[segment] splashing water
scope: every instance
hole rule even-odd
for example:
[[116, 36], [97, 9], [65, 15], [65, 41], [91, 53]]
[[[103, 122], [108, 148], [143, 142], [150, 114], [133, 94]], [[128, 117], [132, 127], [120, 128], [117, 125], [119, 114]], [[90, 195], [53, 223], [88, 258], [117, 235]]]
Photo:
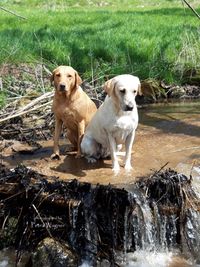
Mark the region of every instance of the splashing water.
[[[178, 254], [180, 254], [180, 250], [178, 250], [177, 238], [178, 232], [178, 226], [177, 221], [181, 219], [175, 214], [170, 214], [166, 215], [161, 213], [156, 203], [150, 204], [145, 196], [138, 192], [136, 193], [130, 193], [128, 197], [132, 199], [134, 198], [136, 202], [136, 208], [129, 218], [134, 226], [135, 253], [127, 253], [120, 264], [120, 266], [129, 267], [168, 267], [176, 255], [176, 249]], [[182, 226], [181, 233], [181, 242], [182, 246], [181, 251], [186, 257], [192, 259], [192, 263], [184, 260], [184, 258], [180, 258], [180, 265], [172, 265], [177, 266], [200, 266], [193, 262], [200, 263], [200, 214], [198, 210], [188, 208], [186, 214], [185, 223], [180, 222]], [[125, 223], [126, 221], [125, 230], [125, 252], [130, 249], [131, 239], [130, 241], [130, 236], [127, 236], [129, 226], [126, 213]]]
[[131, 253], [127, 255], [127, 264], [122, 267], [126, 267], [165, 267], [168, 265], [172, 258], [173, 254], [172, 253], [150, 252], [146, 251], [148, 250], [139, 250], [134, 253]]

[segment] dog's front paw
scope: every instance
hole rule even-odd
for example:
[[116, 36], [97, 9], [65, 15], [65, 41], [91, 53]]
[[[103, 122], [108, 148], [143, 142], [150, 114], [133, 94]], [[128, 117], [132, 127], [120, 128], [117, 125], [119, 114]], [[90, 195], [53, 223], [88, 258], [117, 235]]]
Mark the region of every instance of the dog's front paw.
[[58, 153], [54, 153], [51, 155], [51, 159], [54, 160], [60, 160], [60, 155]]
[[120, 166], [119, 163], [115, 163], [113, 166], [112, 171], [116, 174], [118, 174], [120, 170]]
[[97, 160], [95, 158], [91, 157], [86, 157], [86, 158], [89, 164], [90, 163], [96, 163]]
[[130, 172], [133, 168], [132, 167], [130, 163], [126, 163], [124, 167], [126, 171]]

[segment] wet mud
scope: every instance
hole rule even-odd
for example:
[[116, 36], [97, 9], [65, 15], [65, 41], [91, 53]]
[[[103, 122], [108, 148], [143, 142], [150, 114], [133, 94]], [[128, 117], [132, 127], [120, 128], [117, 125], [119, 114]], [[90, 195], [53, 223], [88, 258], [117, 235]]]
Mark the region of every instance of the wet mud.
[[132, 160], [133, 170], [127, 174], [123, 167], [123, 158], [121, 155], [121, 169], [118, 175], [114, 175], [111, 169], [111, 160], [100, 160], [92, 164], [87, 162], [86, 158], [75, 159], [75, 152], [71, 151], [71, 147], [69, 143], [65, 138], [61, 139], [61, 160], [51, 160], [50, 157], [52, 153], [53, 143], [52, 139], [39, 142], [40, 146], [21, 144], [20, 142], [10, 140], [1, 142], [2, 149], [0, 161], [8, 167], [15, 167], [21, 163], [43, 174], [56, 176], [66, 181], [76, 178], [82, 182], [89, 182], [95, 184], [109, 184], [121, 185], [134, 183], [138, 177], [151, 174], [156, 170], [167, 164], [167, 167], [180, 171], [180, 164], [186, 164], [190, 170], [188, 172], [192, 169], [193, 165], [200, 166], [200, 102], [195, 102], [191, 103], [157, 104], [139, 108], [139, 123], [132, 151]]

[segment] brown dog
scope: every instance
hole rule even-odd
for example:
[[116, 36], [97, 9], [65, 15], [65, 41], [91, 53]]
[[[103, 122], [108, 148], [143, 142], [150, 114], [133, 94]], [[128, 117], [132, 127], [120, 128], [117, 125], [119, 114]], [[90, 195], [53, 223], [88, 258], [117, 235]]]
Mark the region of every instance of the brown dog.
[[59, 139], [63, 124], [67, 129], [67, 136], [69, 140], [77, 150], [77, 157], [81, 156], [80, 143], [82, 138], [85, 131], [85, 128], [95, 113], [97, 109], [94, 103], [82, 89], [80, 85], [82, 81], [76, 70], [69, 66], [58, 66], [53, 72], [51, 78], [51, 82], [54, 83], [55, 91], [52, 110], [53, 110], [55, 117], [55, 123], [54, 146], [53, 153], [51, 157], [52, 159], [59, 158]]

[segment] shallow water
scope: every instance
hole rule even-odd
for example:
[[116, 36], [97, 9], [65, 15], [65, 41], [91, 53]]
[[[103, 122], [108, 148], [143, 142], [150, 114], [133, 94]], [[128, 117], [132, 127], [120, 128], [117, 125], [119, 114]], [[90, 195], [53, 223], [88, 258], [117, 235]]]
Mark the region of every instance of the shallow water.
[[[140, 250], [133, 253], [128, 253], [125, 261], [120, 263], [119, 267], [168, 267], [169, 265], [173, 260], [176, 255], [171, 252], [150, 252], [142, 250]], [[11, 249], [8, 249], [1, 252], [0, 253], [0, 267], [14, 267], [15, 265], [15, 251]], [[23, 257], [23, 259], [18, 263], [17, 267], [24, 267], [28, 259], [28, 254]], [[106, 261], [97, 264], [98, 267], [110, 267], [110, 263]], [[175, 267], [185, 267], [187, 266], [180, 263], [185, 263], [185, 259], [180, 257], [179, 259], [180, 265]], [[86, 262], [85, 262], [78, 267], [94, 267], [92, 266]], [[187, 263], [191, 264], [190, 267], [200, 267], [200, 265], [191, 263], [190, 261], [187, 261]]]
[[[130, 173], [126, 173], [122, 166], [119, 175], [114, 175], [111, 169], [111, 160], [99, 161], [93, 164], [89, 164], [85, 158], [75, 159], [75, 152], [67, 153], [63, 151], [69, 150], [69, 144], [66, 146], [66, 140], [61, 140], [61, 160], [57, 161], [53, 161], [49, 158], [52, 152], [53, 140], [41, 142], [42, 148], [33, 153], [24, 153], [13, 152], [13, 147], [8, 147], [4, 152], [2, 156], [2, 161], [10, 167], [13, 167], [20, 163], [27, 165], [40, 172], [47, 175], [59, 176], [61, 179], [68, 180], [76, 178], [83, 182], [89, 182], [93, 183], [125, 185], [133, 183], [137, 177], [151, 174], [165, 165], [178, 171], [188, 174], [195, 172], [195, 166], [197, 169], [200, 165], [200, 102], [194, 102], [190, 103], [158, 104], [152, 105], [139, 109], [139, 123], [132, 151], [132, 161], [133, 169]], [[123, 157], [121, 157], [121, 165], [123, 165]], [[184, 166], [183, 171], [181, 166]]]

